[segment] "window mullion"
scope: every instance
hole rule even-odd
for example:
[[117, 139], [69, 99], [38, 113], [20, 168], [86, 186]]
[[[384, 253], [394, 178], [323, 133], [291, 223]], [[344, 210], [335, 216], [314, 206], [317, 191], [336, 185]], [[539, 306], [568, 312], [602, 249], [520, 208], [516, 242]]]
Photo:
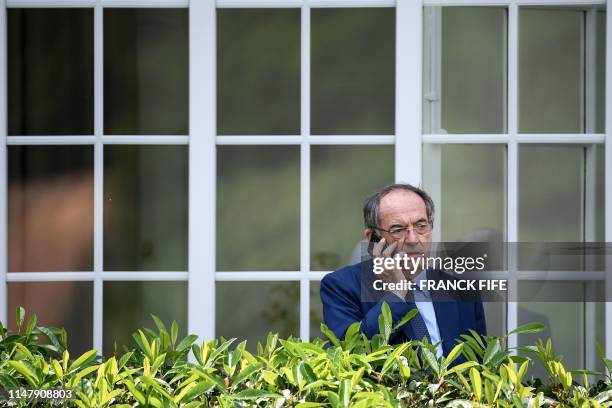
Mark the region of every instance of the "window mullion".
[[309, 341], [310, 315], [310, 284], [309, 280], [310, 264], [310, 169], [310, 76], [310, 6], [304, 5], [301, 10], [301, 126], [300, 181], [300, 269], [301, 273], [300, 290], [300, 336], [303, 341]]
[[188, 292], [188, 332], [209, 340], [215, 338], [215, 318], [216, 220], [216, 147], [215, 143], [216, 127], [216, 13], [214, 0], [190, 1], [189, 10], [189, 127], [189, 198], [188, 269], [189, 273]]
[[423, 6], [422, 1], [406, 1], [396, 3], [396, 67], [395, 146], [395, 182], [406, 182], [416, 185], [421, 185], [422, 179], [422, 171], [421, 167], [422, 159], [422, 85], [421, 81], [422, 65], [422, 30]]

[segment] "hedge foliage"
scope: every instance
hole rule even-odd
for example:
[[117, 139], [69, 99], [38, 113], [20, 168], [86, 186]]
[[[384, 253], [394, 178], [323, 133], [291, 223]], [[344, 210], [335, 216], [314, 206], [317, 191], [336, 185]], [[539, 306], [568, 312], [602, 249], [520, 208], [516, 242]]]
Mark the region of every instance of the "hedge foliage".
[[[282, 339], [271, 333], [264, 344], [258, 344], [255, 355], [246, 349], [246, 342], [223, 338], [201, 342], [193, 334], [179, 340], [176, 321], [168, 328], [153, 315], [156, 331], [145, 328], [133, 334], [135, 347], [106, 358], [99, 357], [95, 349], [78, 356], [71, 356], [66, 347], [67, 339], [65, 330], [37, 326], [36, 316], [24, 322], [25, 310], [17, 309], [18, 333], [11, 333], [0, 325], [0, 389], [49, 389], [59, 387], [74, 390], [74, 399], [61, 404], [82, 407], [301, 407], [541, 407], [596, 407], [612, 405], [611, 377], [603, 376], [594, 384], [589, 384], [590, 372], [567, 370], [549, 341], [518, 348], [530, 356], [521, 357], [505, 347], [506, 337], [481, 336], [474, 332], [462, 336], [447, 357], [436, 358], [435, 346], [423, 341], [411, 341], [398, 345], [388, 345], [388, 339], [392, 331], [409, 321], [417, 313], [415, 309], [393, 328], [389, 307], [385, 304], [379, 319], [380, 334], [369, 340], [360, 331], [357, 322], [349, 328], [344, 339], [340, 341], [324, 324], [321, 328], [327, 339], [316, 339], [310, 343], [294, 338]], [[549, 375], [546, 379], [527, 378], [528, 367], [536, 360], [540, 360]], [[24, 399], [8, 399], [4, 396], [0, 406], [33, 406], [35, 401]], [[543, 330], [542, 324], [532, 323], [518, 328], [511, 333], [532, 333]], [[35, 406], [53, 406], [57, 401], [38, 401]], [[608, 370], [612, 370], [612, 362], [601, 355]]]

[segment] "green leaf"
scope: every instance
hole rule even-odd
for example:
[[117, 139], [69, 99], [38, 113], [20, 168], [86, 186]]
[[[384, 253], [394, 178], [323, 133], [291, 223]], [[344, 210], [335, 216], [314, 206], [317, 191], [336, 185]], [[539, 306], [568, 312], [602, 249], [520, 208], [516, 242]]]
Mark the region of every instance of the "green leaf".
[[207, 381], [198, 383], [193, 387], [188, 389], [188, 391], [184, 394], [182, 398], [175, 400], [177, 404], [179, 401], [188, 402], [201, 395], [209, 392], [215, 387], [215, 383], [211, 381]]
[[57, 338], [55, 334], [49, 329], [45, 327], [38, 327], [37, 330], [44, 335], [57, 350], [61, 353], [64, 349]]
[[32, 332], [37, 322], [37, 318], [36, 314], [33, 314], [30, 318], [27, 325], [26, 330], [26, 336], [29, 336]]
[[57, 360], [52, 360], [51, 363], [52, 366], [56, 374], [56, 375], [61, 382], [62, 380], [63, 382], [64, 374], [63, 370], [60, 364]]
[[176, 321], [174, 320], [173, 319], [171, 326], [171, 343], [172, 345], [176, 344], [176, 343], [178, 336], [178, 325]]
[[397, 330], [399, 328], [403, 326], [407, 323], [419, 313], [418, 309], [416, 308], [409, 311], [394, 327], [393, 330]]
[[385, 343], [387, 342], [391, 334], [392, 326], [392, 316], [391, 311], [389, 305], [385, 302], [383, 302], [381, 308], [381, 313], [378, 317], [379, 332], [383, 337]]
[[18, 332], [21, 332], [21, 328], [23, 324], [25, 316], [25, 310], [23, 307], [19, 306], [16, 310], [16, 320], [18, 328]]
[[440, 375], [440, 368], [435, 355], [428, 349], [424, 347], [423, 347], [421, 351], [421, 353], [424, 359], [436, 374], [438, 378]]
[[339, 347], [341, 346], [340, 342], [331, 329], [327, 328], [329, 327], [323, 323], [322, 322], [320, 328], [322, 333], [328, 338], [333, 345]]
[[5, 373], [0, 373], [0, 385], [4, 390], [15, 389], [19, 388], [19, 384], [18, 384], [13, 377]]
[[493, 356], [501, 350], [501, 346], [499, 340], [500, 339], [495, 339], [495, 340], [489, 343], [485, 351], [483, 359], [483, 365], [487, 365], [491, 360]]
[[218, 357], [222, 355], [227, 348], [236, 340], [236, 338], [232, 338], [223, 342], [220, 346], [212, 351], [208, 360], [208, 363], [215, 362]]
[[516, 334], [535, 333], [542, 332], [545, 328], [545, 327], [542, 323], [536, 322], [532, 322], [518, 327], [508, 333], [508, 336], [512, 334]]
[[351, 385], [351, 380], [347, 379], [346, 380], [342, 380], [340, 383], [338, 394], [340, 401], [341, 405], [344, 407], [348, 407], [350, 402], [350, 398], [352, 390]]
[[142, 405], [146, 405], [146, 399], [144, 395], [141, 391], [137, 389], [136, 385], [133, 382], [129, 381], [125, 381], [125, 384], [134, 398]]
[[485, 346], [483, 341], [479, 333], [472, 329], [469, 330], [469, 331], [472, 336], [478, 343], [482, 349], [485, 349]]
[[493, 356], [490, 361], [490, 366], [496, 367], [497, 366], [501, 363], [505, 361], [510, 356], [510, 352], [508, 351], [500, 351]]
[[470, 370], [469, 374], [472, 385], [472, 389], [476, 398], [478, 402], [480, 402], [482, 397], [482, 388], [481, 377], [479, 372], [476, 368], [472, 367]]
[[[396, 362], [398, 356], [402, 354], [410, 345], [410, 343], [403, 343], [395, 348], [389, 355], [387, 355], [384, 363], [380, 373], [381, 376], [385, 374]], [[372, 356], [373, 354], [369, 355]]]
[[75, 386], [80, 382], [82, 378], [97, 370], [100, 366], [94, 365], [89, 367], [85, 368], [80, 371], [76, 372], [74, 376], [70, 378], [69, 383], [71, 386]]
[[139, 377], [141, 381], [148, 385], [152, 387], [163, 396], [168, 400], [172, 400], [172, 396], [165, 390], [163, 388], [157, 380], [151, 377], [144, 375]]
[[152, 314], [151, 315], [151, 316], [154, 322], [160, 333], [163, 332], [167, 332], [166, 328], [163, 322], [156, 315]]
[[237, 393], [231, 396], [232, 399], [245, 400], [253, 400], [261, 398], [279, 398], [283, 396], [281, 395], [270, 391], [264, 390], [248, 389], [250, 390], [244, 390]]
[[107, 404], [113, 399], [117, 397], [123, 393], [125, 391], [122, 389], [115, 389], [107, 394], [103, 397], [100, 403], [101, 407]]
[[348, 328], [345, 333], [344, 338], [346, 342], [350, 341], [354, 338], [357, 337], [360, 332], [361, 324], [361, 322], [353, 322]]
[[133, 352], [132, 351], [125, 353], [119, 360], [118, 365], [118, 369], [121, 369], [129, 360], [133, 355]]
[[27, 365], [20, 361], [8, 361], [8, 364], [14, 369], [22, 375], [31, 386], [37, 386], [37, 377], [35, 373]]
[[355, 389], [356, 386], [359, 382], [363, 376], [365, 369], [366, 368], [362, 367], [360, 369], [354, 372], [352, 377], [351, 380], [351, 389]]
[[309, 383], [313, 382], [317, 380], [317, 377], [312, 368], [305, 360], [304, 362], [300, 363], [299, 368], [303, 378]]
[[236, 374], [232, 380], [232, 385], [233, 387], [239, 384], [246, 379], [250, 377], [255, 373], [261, 370], [264, 366], [263, 364], [257, 364], [255, 365], [249, 365], [241, 370], [238, 374]]
[[478, 365], [479, 364], [475, 361], [470, 361], [463, 363], [453, 367], [446, 373], [449, 375], [455, 373], [460, 373], [467, 369]]
[[206, 380], [214, 382], [217, 387], [220, 391], [225, 392], [226, 389], [225, 384], [223, 380], [213, 373], [209, 373], [204, 369], [198, 366], [194, 366], [195, 372], [196, 373], [198, 374]]
[[450, 352], [444, 361], [443, 366], [445, 368], [449, 367], [452, 362], [460, 355], [463, 346], [461, 343], [456, 345], [455, 346]]
[[177, 351], [182, 352], [190, 348], [193, 343], [198, 340], [198, 336], [194, 335], [189, 335], [183, 339], [176, 348]]
[[85, 365], [96, 360], [97, 356], [96, 353], [98, 352], [94, 349], [91, 350], [83, 354], [72, 363], [69, 367], [67, 371], [68, 373], [72, 372]]

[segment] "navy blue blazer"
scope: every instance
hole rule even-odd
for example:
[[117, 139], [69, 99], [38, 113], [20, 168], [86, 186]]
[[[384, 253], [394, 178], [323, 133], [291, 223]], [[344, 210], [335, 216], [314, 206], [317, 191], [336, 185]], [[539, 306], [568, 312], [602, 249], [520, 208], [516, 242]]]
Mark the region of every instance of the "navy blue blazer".
[[[334, 333], [337, 337], [342, 339], [347, 329], [352, 323], [361, 321], [361, 330], [369, 339], [379, 332], [378, 319], [383, 301], [387, 302], [391, 311], [394, 325], [400, 321], [410, 310], [410, 306], [395, 295], [389, 292], [378, 302], [372, 301], [362, 302], [362, 274], [371, 264], [371, 260], [363, 263], [347, 266], [325, 276], [321, 282], [320, 295], [323, 306], [323, 318], [325, 323]], [[441, 338], [444, 355], [448, 354], [455, 344], [460, 335], [472, 329], [481, 334], [486, 334], [486, 325], [483, 307], [481, 301], [475, 301], [473, 297], [468, 300], [463, 299], [461, 294], [456, 293], [451, 297], [442, 298], [436, 294], [432, 294], [436, 318]], [[410, 324], [406, 324], [392, 333], [389, 342], [394, 345], [415, 338]], [[428, 279], [443, 278], [441, 275], [448, 276], [438, 271], [427, 270]]]

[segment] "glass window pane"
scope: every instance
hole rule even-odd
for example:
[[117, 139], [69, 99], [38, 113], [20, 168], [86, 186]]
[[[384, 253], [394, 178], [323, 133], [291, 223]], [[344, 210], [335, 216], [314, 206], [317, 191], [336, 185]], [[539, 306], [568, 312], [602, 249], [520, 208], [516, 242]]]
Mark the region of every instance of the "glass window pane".
[[605, 56], [606, 42], [606, 11], [597, 11], [596, 28], [596, 84], [595, 88], [596, 98], [596, 105], [595, 109], [596, 113], [595, 133], [605, 133], [605, 93], [606, 65], [605, 67], [606, 60]]
[[188, 135], [188, 9], [125, 9], [105, 9], [104, 11], [104, 132], [111, 135], [134, 134], [157, 135]]
[[[596, 282], [591, 283], [572, 281], [561, 282], [557, 281], [532, 281], [519, 283], [520, 299], [531, 298], [535, 301], [522, 301], [518, 303], [518, 325], [534, 322], [539, 322], [545, 325], [545, 331], [537, 334], [521, 334], [518, 338], [518, 344], [527, 346], [535, 344], [536, 339], [540, 338], [544, 341], [551, 337], [554, 353], [564, 355], [563, 364], [569, 369], [584, 368], [604, 372], [604, 367], [596, 352], [596, 343], [604, 344], [604, 332], [605, 327], [603, 302], [543, 302], [536, 299], [554, 297], [558, 299], [569, 298], [575, 299], [578, 294], [582, 294], [591, 285], [601, 285]], [[534, 358], [536, 362], [530, 369], [529, 376], [533, 375], [542, 378], [547, 378], [546, 371], [538, 359]]]
[[324, 338], [324, 337], [320, 329], [320, 326], [323, 321], [323, 307], [320, 296], [320, 288], [321, 284], [320, 281], [311, 281], [310, 284], [310, 339], [319, 338]]
[[[333, 270], [340, 266], [360, 262], [361, 258], [359, 243], [364, 239], [364, 227], [362, 211], [364, 201], [369, 194], [394, 182], [394, 146], [343, 146], [319, 145], [311, 147], [311, 270]], [[356, 166], [355, 163], [368, 163], [363, 166]]]
[[605, 242], [605, 176], [606, 178], [605, 169], [605, 150], [604, 145], [598, 145], [596, 148], [595, 161], [596, 159], [595, 169], [596, 173], [595, 190], [596, 199], [595, 200], [595, 241]]
[[506, 216], [506, 146], [501, 144], [478, 145], [449, 144], [447, 145], [424, 145], [423, 154], [423, 177], [425, 189], [431, 194], [437, 206], [435, 222], [439, 224], [442, 241], [476, 241], [497, 242], [504, 241], [506, 236], [505, 220]]
[[38, 326], [65, 328], [68, 335], [68, 347], [72, 356], [77, 356], [92, 348], [93, 328], [93, 282], [8, 282], [8, 326], [11, 331], [16, 331], [15, 310], [20, 306], [25, 307], [27, 320], [32, 314], [36, 314]]
[[[563, 242], [583, 242], [583, 208], [584, 192], [583, 188], [584, 172], [584, 148], [580, 146], [564, 145], [521, 145], [519, 151], [519, 241], [532, 243]], [[568, 256], [552, 257], [540, 258], [541, 253], [532, 244], [530, 249], [521, 250], [520, 267], [527, 269], [538, 269], [561, 270], [566, 269], [581, 270], [581, 258], [574, 256]]]
[[103, 345], [104, 355], [108, 356], [113, 354], [115, 341], [119, 350], [123, 351], [122, 344], [131, 348], [135, 346], [131, 335], [137, 330], [146, 327], [157, 331], [151, 316], [153, 314], [160, 318], [169, 330], [172, 321], [176, 320], [179, 327], [179, 339], [187, 335], [187, 282], [162, 281], [164, 282], [108, 281], [104, 283], [103, 318]]
[[584, 52], [584, 11], [569, 9], [547, 9], [521, 8], [519, 14], [519, 132], [524, 133], [584, 133], [584, 78], [583, 74]]
[[519, 241], [549, 241], [553, 242], [570, 241], [582, 241], [582, 219], [584, 150], [581, 146], [563, 145], [521, 145], [519, 151]]
[[104, 269], [108, 271], [149, 271], [153, 270], [176, 271], [187, 271], [188, 193], [188, 151], [186, 146], [146, 146], [106, 145], [104, 154]]
[[[424, 23], [430, 25], [425, 27], [424, 48], [423, 121], [424, 133], [502, 133], [506, 132], [507, 42], [507, 9], [503, 7], [426, 7]], [[441, 52], [440, 45], [434, 44], [441, 37]]]
[[491, 336], [504, 336], [507, 332], [507, 306], [505, 302], [483, 302], [487, 330], [487, 334]]
[[274, 135], [300, 134], [300, 9], [217, 9], [217, 118], [218, 134], [227, 135], [253, 135], [257, 134]]
[[62, 8], [40, 9], [29, 8], [25, 9], [8, 8], [7, 13], [8, 81], [8, 135], [93, 135], [93, 9]]
[[316, 135], [347, 134], [395, 134], [395, 8], [312, 8], [311, 16], [311, 133]]
[[79, 271], [93, 271], [93, 148], [89, 146], [8, 146], [8, 272]]
[[300, 156], [299, 147], [293, 146], [218, 146], [217, 151], [217, 271], [299, 270], [300, 214]]
[[299, 282], [282, 282], [216, 282], [216, 335], [228, 338], [236, 337], [240, 341], [247, 340], [247, 348], [252, 351], [257, 350], [257, 342], [261, 342], [265, 345], [268, 332], [278, 333], [281, 338], [292, 336], [299, 337], [299, 320], [300, 286]]

